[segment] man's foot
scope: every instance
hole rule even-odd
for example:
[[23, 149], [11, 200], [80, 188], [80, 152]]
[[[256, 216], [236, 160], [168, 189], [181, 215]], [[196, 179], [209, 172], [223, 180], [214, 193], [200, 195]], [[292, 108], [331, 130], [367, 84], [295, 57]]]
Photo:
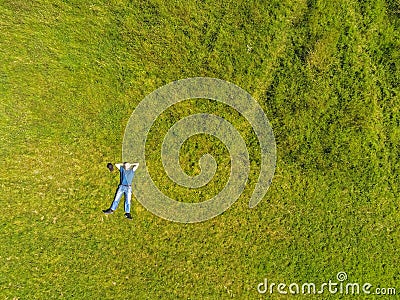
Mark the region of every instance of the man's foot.
[[114, 211], [110, 208], [106, 210], [103, 210], [104, 214], [108, 215], [113, 213]]
[[130, 213], [125, 213], [125, 217], [130, 220], [132, 220], [133, 219]]

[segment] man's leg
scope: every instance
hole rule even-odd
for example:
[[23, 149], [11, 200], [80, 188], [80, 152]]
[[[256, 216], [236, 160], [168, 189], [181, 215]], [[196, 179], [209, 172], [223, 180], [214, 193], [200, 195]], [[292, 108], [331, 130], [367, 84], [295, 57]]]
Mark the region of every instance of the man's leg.
[[119, 204], [121, 198], [124, 192], [123, 190], [123, 186], [120, 185], [117, 190], [116, 194], [115, 195], [114, 202], [113, 200], [111, 207], [109, 208], [113, 211], [115, 211], [117, 208]]
[[130, 213], [131, 199], [132, 189], [131, 187], [127, 187], [125, 191], [125, 217], [129, 219], [132, 219], [132, 217]]
[[124, 210], [125, 208], [125, 213], [130, 213], [131, 199], [132, 189], [131, 187], [127, 187], [127, 189], [125, 191], [125, 205]]

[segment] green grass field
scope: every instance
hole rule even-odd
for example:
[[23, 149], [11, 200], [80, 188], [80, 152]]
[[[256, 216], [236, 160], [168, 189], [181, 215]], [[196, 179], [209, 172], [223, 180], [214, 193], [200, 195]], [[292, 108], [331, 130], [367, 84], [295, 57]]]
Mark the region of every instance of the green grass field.
[[[400, 218], [399, 207], [400, 165], [399, 24], [400, 5], [397, 0], [337, 1], [300, 0], [266, 1], [231, 1], [218, 4], [213, 1], [142, 1], [14, 0], [0, 0], [0, 150], [2, 161], [0, 172], [1, 202], [0, 225], [0, 299], [212, 299], [334, 299], [351, 298], [386, 299], [395, 297], [372, 295], [347, 296], [342, 294], [304, 295], [259, 294], [256, 286], [266, 278], [275, 283], [321, 283], [336, 280], [336, 273], [343, 271], [349, 276], [346, 282], [371, 283], [373, 287], [396, 288], [400, 294]], [[278, 152], [276, 173], [268, 193], [256, 208], [248, 209], [248, 202], [258, 177], [260, 156], [256, 138], [246, 121], [229, 108], [211, 101], [189, 100], [164, 112], [149, 135], [148, 162], [152, 174], [166, 194], [191, 202], [202, 201], [216, 194], [226, 181], [230, 164], [226, 148], [218, 141], [208, 136], [195, 136], [182, 147], [181, 164], [188, 174], [199, 174], [197, 159], [206, 152], [213, 153], [220, 165], [209, 187], [190, 192], [171, 183], [163, 171], [159, 155], [162, 136], [175, 121], [193, 113], [213, 111], [230, 121], [245, 137], [252, 158], [249, 182], [242, 196], [223, 214], [206, 222], [191, 224], [174, 223], [155, 216], [133, 198], [132, 209], [134, 219], [131, 223], [123, 217], [123, 205], [110, 217], [100, 211], [110, 206], [119, 177], [107, 171], [106, 162], [120, 162], [124, 129], [133, 110], [146, 95], [171, 81], [196, 76], [220, 78], [242, 87], [260, 103], [273, 127]]]

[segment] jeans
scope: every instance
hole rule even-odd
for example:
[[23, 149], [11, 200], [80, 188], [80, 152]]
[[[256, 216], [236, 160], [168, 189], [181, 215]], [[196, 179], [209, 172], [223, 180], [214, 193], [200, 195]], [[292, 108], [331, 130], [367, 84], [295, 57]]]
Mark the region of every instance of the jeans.
[[130, 213], [131, 198], [132, 188], [133, 187], [129, 186], [119, 185], [119, 186], [116, 192], [114, 200], [112, 203], [111, 208], [114, 212], [116, 210], [119, 204], [121, 198], [124, 193], [125, 195], [125, 203], [124, 207], [125, 209], [125, 213]]

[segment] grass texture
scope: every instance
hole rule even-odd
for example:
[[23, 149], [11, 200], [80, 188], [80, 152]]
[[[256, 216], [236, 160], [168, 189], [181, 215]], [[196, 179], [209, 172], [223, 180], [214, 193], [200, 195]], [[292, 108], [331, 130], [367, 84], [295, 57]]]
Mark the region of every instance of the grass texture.
[[[273, 283], [334, 282], [337, 272], [346, 271], [350, 282], [369, 282], [375, 287], [397, 287], [400, 294], [399, 252], [400, 120], [399, 83], [400, 79], [399, 2], [395, 0], [337, 1], [300, 0], [266, 1], [160, 1], [0, 0], [0, 204], [0, 299], [287, 299], [290, 295], [258, 294], [256, 286], [266, 278]], [[166, 194], [191, 202], [202, 201], [216, 194], [228, 179], [229, 157], [226, 149], [217, 139], [204, 135], [194, 136], [183, 145], [180, 159], [184, 169], [191, 175], [199, 174], [197, 159], [206, 152], [214, 154], [219, 164], [216, 176], [208, 187], [193, 191], [174, 186], [163, 171], [159, 155], [162, 137], [174, 122], [192, 113], [213, 112], [229, 120], [244, 136], [252, 159], [248, 185], [239, 200], [223, 214], [211, 220], [195, 224], [178, 224], [158, 218], [133, 199], [132, 203], [133, 223], [124, 219], [122, 204], [112, 216], [104, 216], [101, 211], [110, 205], [119, 177], [107, 172], [106, 163], [120, 161], [124, 129], [133, 110], [145, 96], [163, 85], [176, 80], [196, 76], [216, 77], [233, 83], [248, 91], [263, 108], [273, 127], [278, 153], [276, 173], [268, 193], [256, 208], [248, 209], [247, 204], [258, 177], [260, 155], [256, 137], [246, 121], [229, 108], [212, 101], [191, 100], [180, 103], [161, 114], [149, 136], [148, 161], [152, 175]], [[346, 295], [324, 293], [323, 299], [338, 299]], [[317, 294], [296, 297], [322, 299]]]

